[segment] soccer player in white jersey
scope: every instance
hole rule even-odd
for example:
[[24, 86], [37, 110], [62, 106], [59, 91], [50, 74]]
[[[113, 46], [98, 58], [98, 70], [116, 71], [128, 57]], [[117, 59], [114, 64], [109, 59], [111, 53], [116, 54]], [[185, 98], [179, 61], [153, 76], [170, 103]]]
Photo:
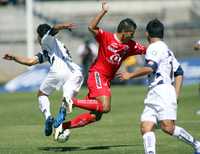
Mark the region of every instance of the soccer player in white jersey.
[[156, 154], [156, 140], [154, 130], [155, 125], [159, 122], [161, 128], [164, 132], [177, 138], [191, 145], [194, 149], [196, 154], [200, 154], [200, 142], [194, 139], [194, 137], [184, 129], [180, 127], [175, 124], [177, 111], [177, 100], [179, 96], [183, 78], [183, 71], [180, 65], [172, 52], [168, 47], [163, 40], [164, 30], [164, 26], [158, 19], [154, 19], [147, 24], [146, 31], [147, 38], [150, 44], [147, 49], [145, 57], [146, 62], [145, 66], [134, 72], [129, 73], [125, 72], [121, 73], [118, 75], [121, 80], [127, 80], [131, 78], [135, 78], [141, 76], [148, 75], [149, 83], [149, 90], [146, 98], [144, 102], [145, 106], [144, 110], [141, 116], [141, 132], [143, 136], [145, 154]]
[[[39, 106], [40, 109], [44, 115], [46, 120], [45, 123], [45, 132], [44, 130], [46, 136], [50, 136], [52, 134], [53, 124], [56, 129], [64, 120], [66, 115], [66, 108], [65, 101], [70, 98], [76, 96], [83, 82], [83, 77], [81, 68], [73, 62], [68, 50], [63, 43], [62, 43], [57, 39], [55, 37], [59, 30], [66, 29], [70, 30], [76, 26], [71, 23], [64, 23], [62, 24], [58, 24], [52, 27], [47, 24], [42, 24], [37, 27], [38, 40], [43, 51], [30, 58], [26, 57], [17, 56], [12, 54], [5, 54], [3, 58], [7, 60], [12, 60], [16, 62], [21, 64], [30, 66], [48, 61], [50, 64], [50, 69], [45, 79], [41, 85], [37, 95], [38, 96]], [[56, 89], [62, 88], [63, 92], [63, 101], [58, 114], [55, 119], [51, 116], [50, 107], [50, 102], [48, 96]]]

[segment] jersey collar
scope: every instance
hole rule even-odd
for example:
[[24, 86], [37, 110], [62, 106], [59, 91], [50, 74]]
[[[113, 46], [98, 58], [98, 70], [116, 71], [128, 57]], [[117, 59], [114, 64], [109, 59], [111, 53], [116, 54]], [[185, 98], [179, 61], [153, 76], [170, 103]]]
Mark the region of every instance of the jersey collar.
[[118, 43], [122, 43], [118, 38], [115, 32], [114, 34], [114, 38]]

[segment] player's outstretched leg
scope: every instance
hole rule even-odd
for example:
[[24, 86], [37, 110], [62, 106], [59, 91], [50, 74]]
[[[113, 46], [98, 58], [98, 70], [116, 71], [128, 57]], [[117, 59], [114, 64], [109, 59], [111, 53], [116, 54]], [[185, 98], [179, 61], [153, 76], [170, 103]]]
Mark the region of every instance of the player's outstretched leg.
[[59, 112], [55, 118], [54, 122], [53, 126], [54, 124], [54, 128], [58, 128], [60, 124], [62, 124], [64, 122], [66, 114], [66, 108], [62, 106], [61, 105]]
[[83, 99], [81, 100], [76, 98], [72, 98], [73, 104], [73, 106], [77, 107], [91, 111], [104, 112], [105, 112], [103, 106], [103, 102], [99, 101], [101, 100], [93, 99]]
[[54, 122], [54, 118], [51, 116], [50, 116], [46, 119], [45, 124], [45, 134], [46, 136], [50, 136], [52, 133], [53, 128], [52, 127]]
[[66, 116], [66, 113], [71, 113], [72, 111], [72, 105], [73, 103], [71, 99], [69, 98], [63, 98], [63, 102], [61, 107], [60, 108], [58, 115], [55, 117], [54, 124], [54, 128], [58, 128], [64, 121]]
[[45, 131], [44, 129], [45, 136], [50, 136], [52, 133], [52, 127], [54, 120], [52, 116], [51, 117], [50, 108], [50, 102], [48, 98], [49, 97], [45, 95], [40, 91], [39, 90], [38, 95], [39, 107], [41, 111], [44, 115], [46, 120], [45, 123]]
[[[99, 121], [101, 118], [103, 113], [108, 113], [110, 110], [110, 97], [108, 96], [101, 96], [101, 98], [99, 97], [96, 99], [82, 99], [82, 100], [74, 98], [74, 96], [72, 99], [74, 108], [75, 107], [77, 107], [91, 111], [90, 113], [85, 113], [81, 114], [70, 120], [64, 123], [63, 124], [63, 129], [69, 129], [81, 127], [85, 126], [96, 121]], [[104, 101], [101, 101], [102, 100]]]
[[178, 126], [175, 126], [174, 132], [173, 135], [174, 136], [183, 141], [186, 143], [191, 144], [195, 151], [194, 154], [200, 154], [200, 142], [194, 139], [194, 137], [184, 129]]
[[146, 132], [143, 136], [143, 141], [145, 152], [145, 154], [156, 154], [156, 141], [155, 134], [152, 130], [151, 132]]
[[84, 126], [96, 121], [96, 116], [94, 114], [88, 113], [83, 113], [70, 120], [62, 124], [62, 128], [65, 130], [65, 129], [69, 129], [81, 127], [85, 127]]

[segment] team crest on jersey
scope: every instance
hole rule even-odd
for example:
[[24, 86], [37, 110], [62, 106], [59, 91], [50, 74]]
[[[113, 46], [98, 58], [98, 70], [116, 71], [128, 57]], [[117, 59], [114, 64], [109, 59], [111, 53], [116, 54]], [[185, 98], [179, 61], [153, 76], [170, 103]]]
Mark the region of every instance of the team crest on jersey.
[[[117, 51], [123, 50], [121, 49], [120, 49], [118, 44], [117, 43], [114, 43], [110, 44], [107, 48], [108, 50], [114, 53], [119, 52]], [[129, 49], [129, 46], [127, 45], [125, 45], [123, 49], [124, 50], [125, 51]]]

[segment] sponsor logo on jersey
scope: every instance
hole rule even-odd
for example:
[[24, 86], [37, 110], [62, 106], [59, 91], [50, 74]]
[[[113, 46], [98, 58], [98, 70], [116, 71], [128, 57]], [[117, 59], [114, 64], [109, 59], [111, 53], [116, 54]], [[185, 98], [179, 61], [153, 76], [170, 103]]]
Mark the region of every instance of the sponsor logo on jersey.
[[99, 72], [95, 72], [95, 77], [96, 85], [97, 89], [103, 88], [102, 87], [102, 85], [100, 77]]
[[108, 58], [107, 59], [109, 63], [114, 64], [120, 64], [121, 58], [119, 54], [115, 54], [113, 55], [112, 55]]

